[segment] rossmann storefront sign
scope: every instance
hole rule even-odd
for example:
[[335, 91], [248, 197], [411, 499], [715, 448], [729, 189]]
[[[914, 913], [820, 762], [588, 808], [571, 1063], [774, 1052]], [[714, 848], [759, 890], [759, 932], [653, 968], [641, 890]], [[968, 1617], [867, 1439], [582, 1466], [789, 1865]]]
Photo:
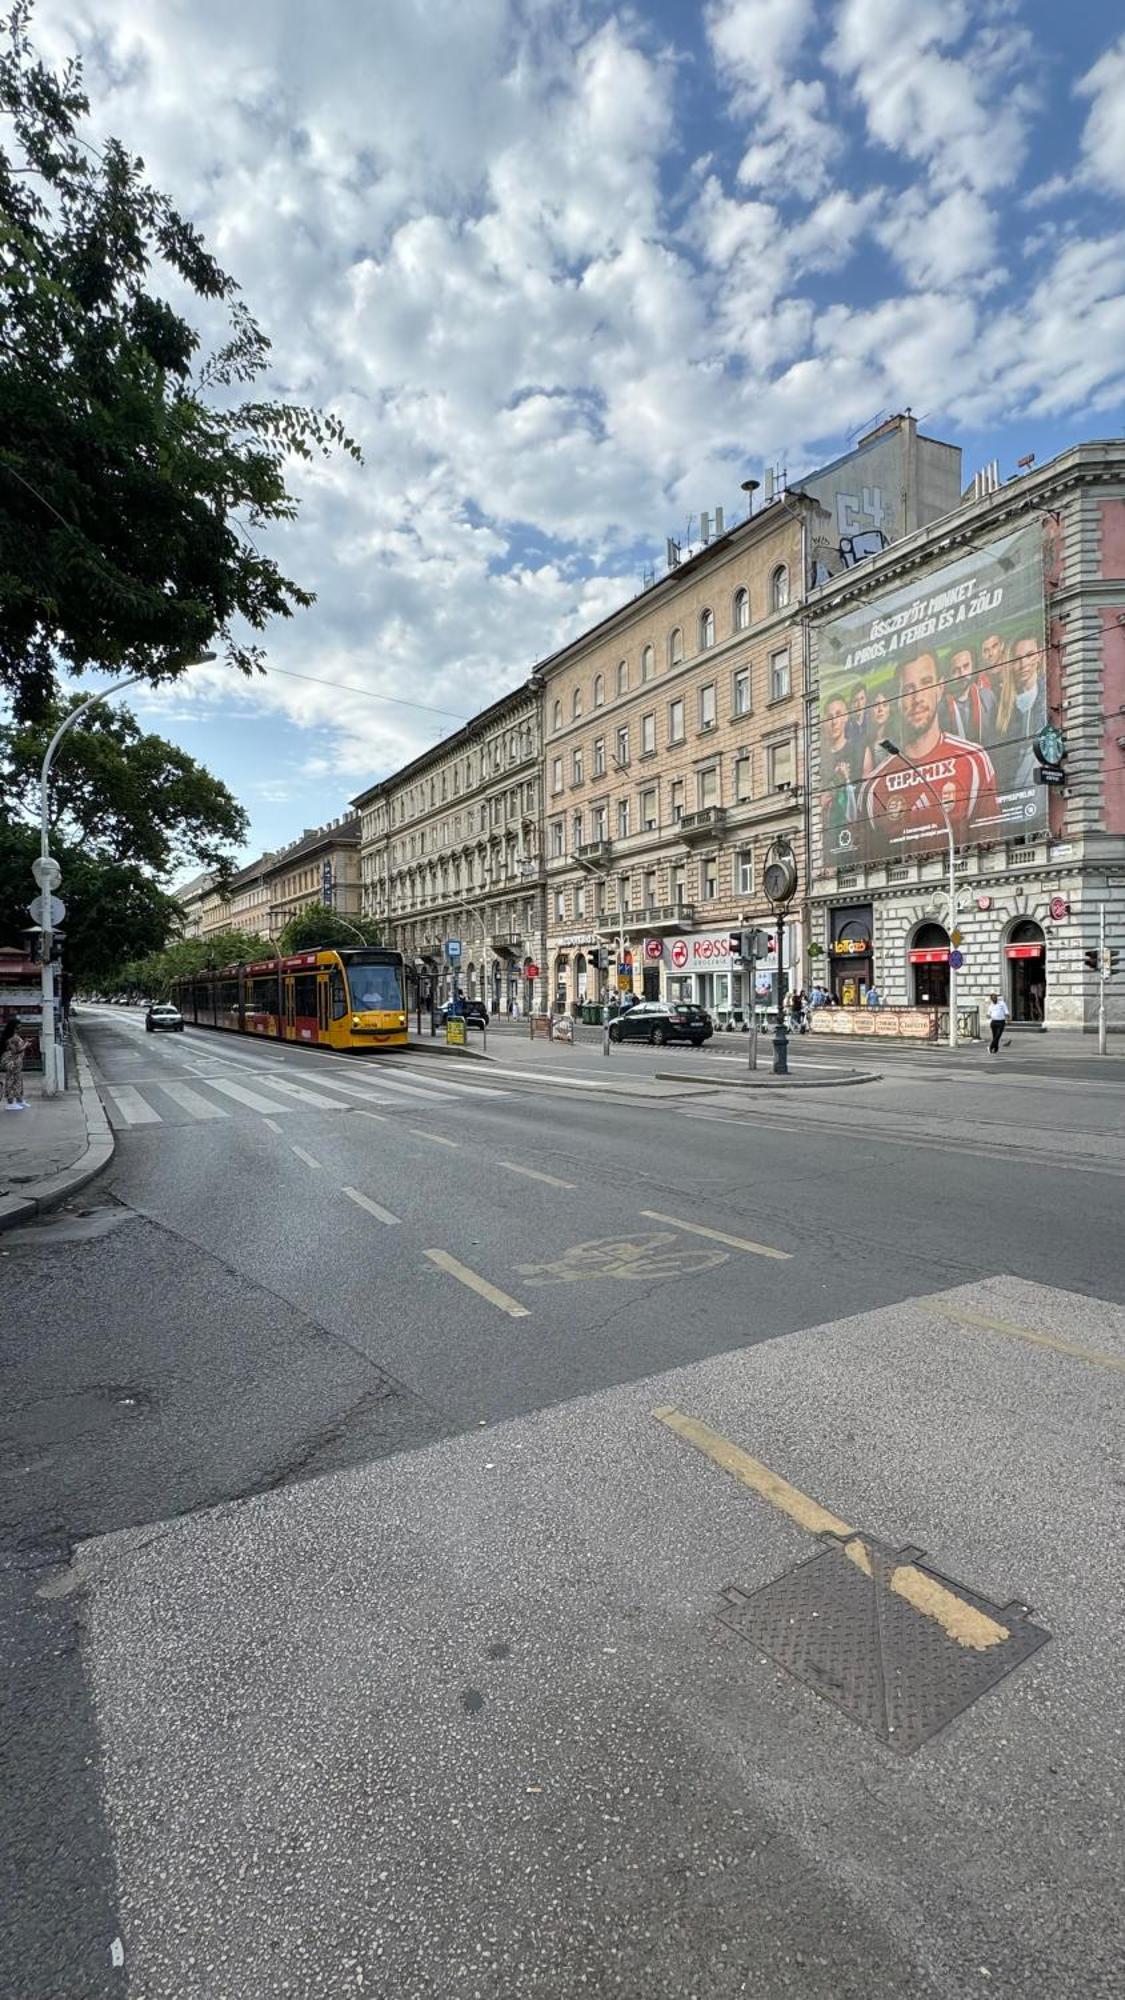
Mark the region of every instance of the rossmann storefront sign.
[[[675, 976], [729, 971], [731, 967], [730, 939], [729, 931], [689, 934], [666, 939], [646, 939], [644, 950], [644, 962], [648, 964], [662, 964], [667, 972]], [[771, 934], [770, 951], [766, 959], [759, 961], [759, 970], [777, 970], [776, 937]]]

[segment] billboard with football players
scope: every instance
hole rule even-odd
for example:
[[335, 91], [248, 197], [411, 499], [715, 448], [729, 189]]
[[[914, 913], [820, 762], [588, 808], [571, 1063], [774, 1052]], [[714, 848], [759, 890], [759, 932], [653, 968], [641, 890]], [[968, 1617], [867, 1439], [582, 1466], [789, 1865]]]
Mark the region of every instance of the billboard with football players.
[[1045, 628], [1041, 531], [1037, 523], [1008, 534], [822, 626], [819, 653], [819, 796], [825, 868], [897, 859], [944, 846], [948, 818], [959, 846], [993, 841], [1046, 828], [1048, 791], [1036, 778], [1035, 739], [1046, 723]]

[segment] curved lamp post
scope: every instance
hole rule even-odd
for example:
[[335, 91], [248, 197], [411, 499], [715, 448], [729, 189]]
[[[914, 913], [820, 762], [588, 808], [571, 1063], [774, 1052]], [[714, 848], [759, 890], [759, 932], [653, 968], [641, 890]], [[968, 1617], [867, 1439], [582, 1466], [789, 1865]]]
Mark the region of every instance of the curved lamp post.
[[[41, 985], [41, 1025], [40, 1038], [43, 1066], [43, 1090], [46, 1097], [56, 1096], [60, 1087], [60, 1049], [55, 1036], [54, 1018], [55, 1006], [51, 898], [61, 879], [61, 868], [49, 850], [49, 781], [53, 761], [64, 736], [91, 709], [116, 693], [147, 680], [148, 675], [132, 675], [93, 695], [66, 716], [50, 740], [40, 770], [40, 853], [32, 871], [43, 897]], [[205, 651], [184, 662], [185, 668], [207, 663], [216, 658], [214, 653]]]

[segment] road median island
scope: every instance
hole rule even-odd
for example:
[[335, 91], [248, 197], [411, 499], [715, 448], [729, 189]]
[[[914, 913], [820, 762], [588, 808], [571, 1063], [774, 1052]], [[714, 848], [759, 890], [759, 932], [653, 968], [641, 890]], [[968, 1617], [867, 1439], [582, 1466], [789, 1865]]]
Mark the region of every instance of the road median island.
[[[748, 1073], [733, 1077], [724, 1077], [704, 1087], [725, 1091], [731, 1089], [760, 1089], [775, 1090], [802, 1089], [821, 1089], [879, 1082], [883, 1080], [881, 1072], [840, 1068], [836, 1070], [828, 1070], [814, 1078], [789, 1074], [780, 1077], [769, 1071]], [[672, 1080], [683, 1081], [669, 1072], [654, 1072], [655, 1079], [665, 1081]]]

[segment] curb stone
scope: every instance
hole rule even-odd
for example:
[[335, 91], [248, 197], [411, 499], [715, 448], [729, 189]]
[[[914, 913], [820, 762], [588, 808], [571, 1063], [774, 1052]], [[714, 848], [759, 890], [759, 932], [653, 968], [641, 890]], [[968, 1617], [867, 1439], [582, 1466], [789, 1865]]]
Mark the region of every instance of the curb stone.
[[71, 1028], [82, 1110], [86, 1122], [87, 1141], [85, 1149], [71, 1165], [28, 1185], [20, 1194], [0, 1198], [0, 1232], [28, 1222], [58, 1206], [84, 1187], [111, 1162], [115, 1148], [115, 1140], [79, 1041]]

